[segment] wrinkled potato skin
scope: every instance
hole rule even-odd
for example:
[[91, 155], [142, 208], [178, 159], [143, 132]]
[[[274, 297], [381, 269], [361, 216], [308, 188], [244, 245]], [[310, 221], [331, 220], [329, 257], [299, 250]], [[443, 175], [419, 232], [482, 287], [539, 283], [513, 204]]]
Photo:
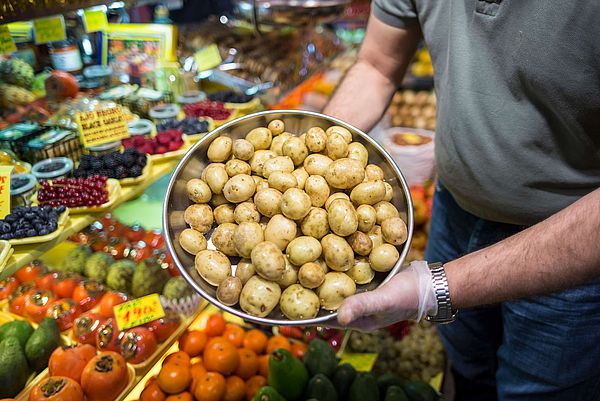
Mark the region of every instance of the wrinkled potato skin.
[[275, 155], [281, 156], [283, 155], [283, 151], [282, 149], [283, 145], [287, 140], [288, 139], [292, 137], [293, 135], [287, 132], [283, 132], [282, 134], [273, 138], [270, 148], [270, 150], [277, 154]]
[[187, 252], [191, 254], [195, 255], [199, 252], [206, 249], [207, 245], [207, 242], [203, 234], [191, 228], [186, 228], [180, 233], [179, 238], [179, 243], [182, 248]]
[[323, 207], [330, 194], [330, 190], [326, 180], [322, 176], [314, 175], [309, 177], [306, 181], [304, 189], [306, 193], [310, 198], [312, 206], [317, 207]]
[[305, 141], [306, 145], [310, 152], [315, 153], [321, 152], [326, 149], [327, 136], [325, 132], [322, 128], [318, 127], [313, 127], [308, 130], [306, 134]]
[[351, 235], [347, 239], [348, 243], [352, 248], [355, 253], [362, 256], [366, 256], [369, 255], [373, 247], [373, 243], [370, 237], [366, 234], [360, 231], [357, 231]]
[[361, 183], [352, 189], [350, 196], [352, 202], [357, 205], [361, 205], [365, 204], [369, 205], [373, 205], [383, 200], [385, 196], [386, 190], [383, 181], [377, 180], [379, 181], [369, 181]]
[[353, 142], [348, 145], [348, 153], [347, 157], [359, 161], [364, 169], [368, 164], [368, 157], [369, 155], [367, 150], [362, 143], [357, 142]]
[[292, 173], [295, 177], [297, 181], [297, 187], [300, 189], [304, 189], [306, 180], [308, 179], [309, 175], [304, 168], [305, 167], [300, 167], [293, 171]]
[[222, 194], [223, 189], [228, 180], [229, 180], [229, 176], [223, 166], [214, 165], [205, 169], [206, 173], [205, 176], [205, 181], [209, 186], [214, 194]]
[[342, 158], [335, 161], [329, 165], [325, 174], [325, 177], [329, 185], [335, 188], [342, 189], [350, 189], [362, 182], [365, 175], [365, 171], [359, 162], [353, 159], [346, 158]]
[[304, 168], [306, 172], [310, 175], [318, 175], [325, 176], [328, 168], [333, 163], [332, 159], [324, 155], [318, 154], [312, 154], [307, 156], [304, 162]]
[[356, 284], [346, 273], [330, 272], [325, 275], [325, 279], [322, 285], [318, 287], [316, 292], [318, 296], [322, 308], [331, 311], [338, 309], [346, 298], [356, 293]]
[[307, 263], [303, 264], [298, 272], [298, 280], [302, 286], [306, 288], [313, 289], [318, 287], [322, 284], [325, 279], [325, 275], [326, 273], [320, 265], [316, 263], [312, 262]]
[[307, 215], [301, 222], [301, 230], [304, 235], [313, 237], [319, 240], [329, 233], [330, 229], [329, 230], [328, 216], [327, 212], [321, 208], [312, 208]]
[[330, 195], [326, 201], [324, 206], [326, 210], [329, 210], [329, 208], [332, 202], [337, 199], [344, 199], [349, 201], [350, 199], [348, 195], [342, 192], [335, 192]]
[[285, 257], [285, 270], [283, 275], [281, 279], [277, 281], [277, 282], [283, 290], [298, 281], [298, 273], [299, 267], [295, 266], [290, 263], [287, 257]]
[[304, 218], [310, 210], [311, 206], [311, 198], [303, 191], [296, 188], [290, 188], [282, 196], [280, 205], [281, 211], [285, 216], [293, 220], [298, 220]]
[[254, 128], [247, 134], [245, 139], [253, 145], [255, 151], [260, 150], [264, 150], [269, 149], [272, 139], [272, 132], [267, 128], [262, 127], [258, 128]]
[[335, 199], [330, 205], [328, 212], [328, 220], [329, 226], [332, 232], [342, 237], [348, 236], [357, 231], [358, 225], [358, 219], [354, 208], [350, 202], [344, 199]]
[[233, 223], [225, 223], [218, 226], [213, 232], [211, 238], [213, 243], [218, 250], [229, 256], [238, 256], [238, 252], [236, 250], [234, 245], [233, 238], [235, 232], [238, 226]]
[[227, 160], [231, 156], [232, 148], [232, 139], [225, 136], [221, 136], [212, 141], [208, 148], [207, 153], [208, 159], [212, 162], [223, 162]]
[[218, 300], [223, 304], [227, 306], [232, 306], [238, 303], [239, 299], [243, 286], [241, 280], [237, 277], [233, 276], [229, 276], [219, 284], [216, 294]]
[[295, 265], [300, 266], [304, 265], [305, 263], [312, 262], [321, 256], [322, 250], [321, 242], [315, 238], [308, 236], [300, 236], [291, 241], [286, 248], [286, 254], [290, 262]]
[[294, 188], [298, 187], [298, 183], [296, 177], [292, 173], [278, 172], [274, 172], [269, 175], [268, 183], [269, 187], [276, 189], [281, 192], [285, 192], [287, 189]]
[[331, 126], [326, 130], [326, 134], [329, 136], [333, 134], [334, 133], [340, 134], [345, 140], [348, 144], [353, 141], [352, 140], [352, 135], [349, 130], [343, 127], [339, 126]]
[[373, 248], [369, 257], [369, 261], [372, 269], [379, 272], [387, 272], [392, 269], [399, 258], [399, 253], [395, 246], [388, 244], [384, 244]]
[[277, 136], [284, 132], [285, 128], [285, 125], [283, 121], [279, 120], [274, 120], [269, 123], [267, 127], [271, 132], [273, 136]]
[[232, 177], [239, 174], [243, 174], [250, 175], [251, 173], [251, 168], [249, 164], [244, 161], [237, 159], [233, 159], [228, 161], [225, 165], [225, 169], [229, 177]]
[[367, 181], [371, 181], [384, 180], [384, 174], [382, 169], [378, 166], [373, 164], [370, 164], [365, 167], [365, 171], [366, 179]]
[[354, 264], [354, 253], [352, 249], [345, 239], [334, 234], [327, 234], [321, 241], [325, 262], [330, 268], [336, 271], [343, 272], [349, 270]]
[[273, 243], [278, 246], [279, 249], [283, 251], [296, 236], [297, 230], [297, 226], [295, 222], [278, 213], [270, 219], [264, 232], [264, 239]]
[[242, 290], [239, 302], [243, 311], [254, 316], [261, 317], [265, 317], [278, 305], [281, 294], [281, 290], [278, 284], [261, 278], [258, 276], [254, 276], [247, 281]]
[[192, 228], [197, 231], [203, 234], [209, 231], [211, 228], [214, 220], [212, 210], [208, 205], [204, 204], [194, 204], [185, 209], [184, 215], [184, 219], [187, 224]]
[[385, 195], [383, 199], [384, 201], [391, 202], [391, 201], [393, 198], [394, 192], [393, 188], [389, 183], [385, 182], [384, 181], [385, 191]]
[[246, 259], [244, 258], [239, 261], [235, 271], [235, 276], [241, 280], [242, 284], [246, 284], [249, 279], [256, 274], [254, 267], [250, 259]]
[[208, 203], [212, 196], [212, 192], [208, 184], [203, 181], [199, 179], [192, 179], [187, 182], [186, 187], [189, 199], [196, 203]]
[[355, 260], [355, 264], [346, 274], [355, 281], [355, 283], [360, 285], [369, 284], [373, 279], [376, 273], [371, 269], [370, 264], [367, 258], [359, 258]]
[[273, 281], [277, 281], [281, 279], [285, 271], [285, 258], [281, 251], [273, 242], [263, 241], [255, 246], [251, 253], [251, 259], [257, 274], [265, 279]]
[[258, 223], [260, 220], [260, 215], [257, 209], [255, 204], [251, 202], [242, 202], [236, 206], [234, 210], [233, 217], [236, 223], [239, 224], [243, 222], [254, 222]]
[[372, 206], [368, 205], [360, 205], [356, 210], [357, 215], [358, 219], [358, 230], [362, 232], [367, 233], [373, 228], [376, 222], [376, 211]]
[[234, 209], [235, 209], [234, 205], [227, 203], [216, 207], [213, 211], [214, 219], [217, 225], [228, 223], [235, 223], [234, 213]]
[[295, 320], [302, 320], [314, 318], [318, 314], [320, 307], [319, 297], [312, 291], [297, 284], [293, 284], [284, 290], [281, 296], [280, 303], [280, 308], [282, 312], [288, 319]]
[[200, 276], [211, 285], [217, 286], [226, 278], [231, 275], [231, 265], [228, 257], [221, 252], [213, 250], [203, 250], [198, 253], [195, 258], [195, 267]]
[[259, 212], [263, 215], [270, 218], [277, 214], [281, 213], [280, 205], [282, 197], [282, 193], [272, 188], [268, 188], [262, 190], [256, 194], [254, 198], [254, 202]]
[[233, 203], [240, 203], [251, 199], [254, 194], [256, 189], [256, 185], [254, 180], [250, 175], [244, 174], [240, 174], [230, 178], [226, 184], [223, 189], [223, 194], [227, 200]]
[[254, 146], [250, 142], [245, 139], [236, 139], [233, 144], [233, 155], [238, 159], [245, 161], [249, 161], [254, 154]]
[[373, 248], [375, 248], [379, 246], [384, 244], [384, 241], [381, 228], [379, 225], [375, 225], [367, 234], [371, 239], [373, 244]]
[[294, 164], [291, 158], [287, 156], [276, 156], [276, 157], [266, 160], [263, 166], [262, 174], [267, 180], [273, 172], [277, 172], [290, 173], [295, 170]]
[[326, 144], [326, 152], [327, 156], [333, 160], [344, 158], [348, 155], [348, 144], [342, 135], [338, 133], [333, 133], [328, 136]]
[[278, 156], [273, 152], [269, 150], [257, 150], [252, 157], [249, 162], [251, 167], [252, 172], [258, 175], [262, 175], [264, 164], [267, 160]]
[[305, 144], [303, 140], [297, 137], [289, 137], [284, 143], [282, 147], [282, 152], [284, 156], [290, 157], [293, 162], [295, 166], [300, 166], [305, 160], [309, 153], [308, 149]]
[[376, 212], [376, 224], [381, 225], [385, 220], [396, 217], [399, 217], [399, 213], [395, 206], [389, 202], [384, 201], [380, 201], [373, 206]]
[[381, 225], [382, 232], [384, 240], [389, 243], [393, 245], [400, 245], [406, 242], [408, 234], [406, 223], [399, 217], [395, 217], [383, 221]]
[[234, 234], [233, 238], [234, 246], [239, 255], [245, 258], [250, 258], [252, 250], [256, 245], [264, 241], [263, 231], [260, 224], [251, 222], [244, 222], [239, 224]]

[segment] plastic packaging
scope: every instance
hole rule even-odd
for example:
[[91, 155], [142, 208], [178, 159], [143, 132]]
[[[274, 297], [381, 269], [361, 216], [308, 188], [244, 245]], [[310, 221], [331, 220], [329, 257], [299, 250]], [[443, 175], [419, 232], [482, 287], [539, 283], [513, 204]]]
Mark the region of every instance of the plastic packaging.
[[[399, 167], [408, 182], [409, 185], [420, 185], [433, 175], [435, 166], [434, 141], [435, 133], [431, 131], [399, 127], [392, 127], [384, 131], [381, 140], [383, 146], [390, 154]], [[430, 138], [429, 142], [415, 145], [407, 144], [399, 145], [395, 140], [395, 135], [409, 133], [421, 137]]]

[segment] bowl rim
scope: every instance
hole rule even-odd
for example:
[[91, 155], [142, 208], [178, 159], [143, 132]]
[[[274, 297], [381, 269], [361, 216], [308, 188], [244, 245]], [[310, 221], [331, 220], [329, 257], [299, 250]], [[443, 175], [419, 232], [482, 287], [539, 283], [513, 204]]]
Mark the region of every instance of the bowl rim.
[[191, 276], [179, 260], [168, 227], [168, 218], [170, 197], [180, 172], [194, 154], [197, 148], [221, 135], [222, 132], [243, 121], [259, 117], [276, 115], [283, 119], [285, 115], [306, 116], [330, 120], [335, 125], [341, 126], [360, 136], [372, 146], [377, 149], [395, 173], [399, 181], [405, 197], [406, 202], [407, 224], [408, 234], [399, 258], [393, 268], [388, 272], [386, 277], [379, 283], [378, 288], [386, 283], [399, 272], [409, 251], [412, 240], [414, 227], [413, 205], [410, 190], [406, 180], [399, 168], [387, 151], [372, 138], [361, 130], [339, 119], [321, 113], [302, 110], [287, 110], [270, 110], [253, 113], [228, 122], [208, 133], [192, 146], [180, 160], [171, 175], [163, 201], [162, 220], [163, 233], [167, 249], [171, 255], [174, 263], [182, 276], [194, 290], [216, 307], [250, 322], [264, 325], [297, 326], [323, 325], [327, 322], [337, 318], [337, 311], [321, 316], [304, 320], [274, 319], [267, 317], [259, 317], [248, 314], [239, 308], [224, 305], [204, 290]]

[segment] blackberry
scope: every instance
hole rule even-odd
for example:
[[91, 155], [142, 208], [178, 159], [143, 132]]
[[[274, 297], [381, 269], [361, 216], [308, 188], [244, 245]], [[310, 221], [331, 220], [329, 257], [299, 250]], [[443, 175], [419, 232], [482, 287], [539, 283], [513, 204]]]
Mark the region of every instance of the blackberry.
[[142, 168], [146, 166], [147, 162], [147, 158], [145, 155], [141, 155], [140, 157], [139, 155], [136, 161], [136, 165]]
[[138, 166], [133, 166], [128, 170], [129, 172], [128, 176], [131, 177], [137, 177], [141, 175], [142, 173], [142, 168]]
[[121, 165], [118, 165], [115, 170], [115, 174], [117, 179], [122, 179], [127, 177], [127, 171], [125, 167]]
[[103, 163], [102, 162], [99, 158], [96, 158], [92, 160], [90, 164], [91, 166], [91, 170], [98, 170], [102, 168], [103, 167]]
[[123, 161], [123, 165], [128, 168], [133, 166], [136, 162], [136, 158], [134, 155], [130, 154], [123, 154], [123, 158], [122, 156]]
[[138, 153], [136, 149], [134, 148], [128, 148], [122, 153], [125, 155], [131, 155], [136, 156]]
[[113, 157], [108, 157], [110, 158], [106, 158], [103, 162], [106, 168], [108, 169], [112, 169], [116, 168], [119, 164], [115, 158]]

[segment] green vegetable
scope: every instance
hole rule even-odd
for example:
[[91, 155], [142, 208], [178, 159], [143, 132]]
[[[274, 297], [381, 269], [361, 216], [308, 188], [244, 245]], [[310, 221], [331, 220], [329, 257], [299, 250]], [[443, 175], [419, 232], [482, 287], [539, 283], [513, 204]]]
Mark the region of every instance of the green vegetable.
[[379, 389], [380, 394], [385, 395], [389, 386], [401, 386], [409, 382], [400, 378], [396, 375], [388, 372], [383, 374], [377, 378], [377, 382]]
[[260, 389], [254, 396], [251, 401], [286, 401], [284, 397], [277, 392], [274, 388], [269, 386], [265, 386]]
[[356, 376], [356, 371], [353, 366], [347, 363], [345, 363], [338, 366], [335, 371], [332, 378], [332, 382], [338, 393], [340, 399], [343, 400], [347, 399], [349, 389]]
[[19, 342], [22, 348], [23, 348], [34, 330], [30, 323], [24, 320], [17, 320], [10, 322], [6, 323], [0, 326], [0, 341], [10, 337], [16, 338]]
[[404, 384], [402, 387], [403, 390], [408, 397], [410, 401], [436, 401], [440, 399], [439, 395], [429, 384], [419, 380]]
[[89, 278], [99, 282], [104, 283], [107, 276], [109, 267], [114, 263], [114, 258], [110, 255], [106, 253], [102, 252], [96, 252], [87, 259], [85, 263], [84, 270], [84, 275]]
[[351, 386], [349, 392], [349, 401], [375, 401], [379, 400], [379, 391], [375, 377], [371, 373], [365, 372], [358, 372], [356, 377]]
[[25, 355], [31, 368], [38, 372], [46, 368], [51, 354], [60, 344], [60, 332], [55, 320], [50, 318], [44, 318], [40, 323], [38, 327], [29, 338], [25, 347]]
[[127, 293], [129, 293], [131, 289], [131, 283], [136, 267], [135, 263], [132, 260], [124, 259], [114, 263], [109, 267], [106, 282], [107, 286], [116, 291]]
[[161, 293], [164, 286], [170, 277], [169, 273], [160, 265], [156, 259], [151, 258], [143, 261], [138, 264], [133, 275], [131, 289], [131, 294], [136, 298], [155, 293]]
[[18, 339], [12, 337], [8, 337], [0, 342], [0, 398], [14, 397], [23, 389], [30, 375], [30, 371], [22, 348]]
[[188, 297], [193, 295], [194, 291], [192, 287], [187, 283], [183, 277], [177, 276], [178, 277], [173, 277], [168, 280], [163, 290], [162, 295], [169, 299], [179, 299]]
[[278, 391], [282, 396], [288, 400], [293, 401], [300, 399], [308, 381], [308, 373], [304, 365], [300, 360], [296, 358], [288, 351], [284, 349], [276, 349], [269, 357], [269, 367], [268, 384]]
[[86, 262], [88, 258], [92, 255], [92, 251], [88, 246], [80, 245], [68, 252], [64, 259], [62, 264], [55, 266], [55, 270], [66, 273], [74, 273], [83, 274]]
[[335, 352], [331, 346], [321, 339], [314, 339], [309, 345], [304, 357], [304, 362], [309, 372], [310, 376], [314, 376], [320, 372], [328, 377], [331, 377], [337, 367], [338, 363]]
[[335, 387], [329, 379], [322, 373], [318, 373], [318, 374], [311, 378], [308, 384], [306, 391], [306, 398], [316, 398], [320, 401], [338, 401], [338, 394]]
[[400, 386], [392, 385], [387, 388], [385, 395], [384, 401], [409, 401], [409, 400], [406, 394], [402, 389]]

